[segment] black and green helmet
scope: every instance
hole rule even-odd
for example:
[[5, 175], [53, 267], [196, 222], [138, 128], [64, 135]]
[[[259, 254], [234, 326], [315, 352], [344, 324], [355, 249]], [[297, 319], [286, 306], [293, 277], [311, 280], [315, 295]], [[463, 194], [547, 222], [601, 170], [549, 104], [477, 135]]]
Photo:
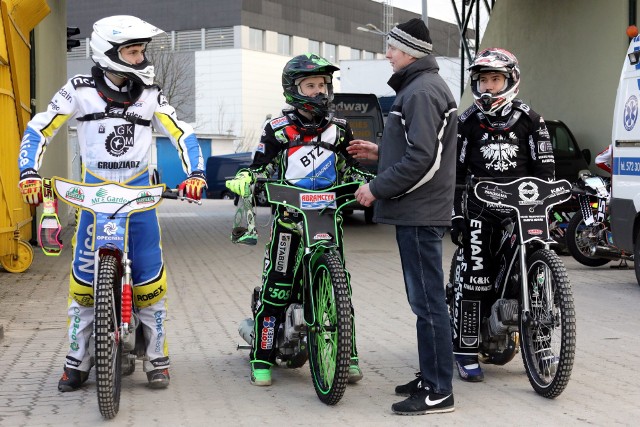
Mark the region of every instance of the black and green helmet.
[[[299, 55], [288, 61], [283, 70], [282, 79], [282, 85], [284, 90], [284, 94], [287, 104], [299, 109], [310, 112], [315, 117], [323, 117], [328, 113], [329, 107], [333, 99], [332, 74], [340, 69], [326, 60], [314, 54], [308, 53], [307, 54]], [[327, 94], [310, 97], [303, 95], [299, 89], [299, 84], [303, 79], [312, 76], [324, 76], [327, 87]]]

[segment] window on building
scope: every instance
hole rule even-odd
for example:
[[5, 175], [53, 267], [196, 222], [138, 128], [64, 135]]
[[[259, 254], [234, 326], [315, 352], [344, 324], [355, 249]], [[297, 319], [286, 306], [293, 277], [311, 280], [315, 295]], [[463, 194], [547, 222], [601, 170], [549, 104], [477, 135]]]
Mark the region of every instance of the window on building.
[[249, 28], [249, 48], [256, 50], [264, 50], [264, 31], [259, 29]]
[[324, 58], [328, 60], [329, 62], [336, 63], [338, 62], [336, 45], [335, 45], [327, 43], [324, 46]]
[[372, 52], [367, 51], [363, 51], [362, 59], [374, 59], [374, 53]]
[[313, 40], [309, 40], [309, 52], [318, 55], [320, 55], [320, 42], [318, 41]]
[[280, 54], [290, 56], [291, 54], [291, 36], [283, 34], [278, 34], [278, 48], [277, 52]]
[[357, 60], [361, 59], [361, 54], [360, 50], [351, 48], [351, 52], [350, 55], [352, 60]]

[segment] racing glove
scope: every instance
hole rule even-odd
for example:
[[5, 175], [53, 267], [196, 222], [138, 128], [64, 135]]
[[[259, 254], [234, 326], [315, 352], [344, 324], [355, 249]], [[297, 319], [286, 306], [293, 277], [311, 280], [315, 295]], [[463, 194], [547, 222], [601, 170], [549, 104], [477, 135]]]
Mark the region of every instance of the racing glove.
[[248, 196], [251, 192], [250, 187], [253, 181], [252, 173], [246, 170], [243, 170], [238, 172], [234, 178], [225, 182], [225, 185], [228, 189], [242, 197]]
[[467, 234], [467, 229], [466, 224], [464, 218], [458, 217], [452, 219], [451, 238], [453, 243], [458, 246], [463, 247], [463, 243], [466, 238]]
[[20, 176], [20, 180], [18, 185], [24, 202], [30, 205], [37, 206], [42, 202], [42, 179], [38, 173], [32, 168], [28, 168], [21, 172]]
[[345, 173], [343, 180], [343, 182], [355, 182], [368, 183], [375, 178], [375, 175], [366, 171], [363, 171], [353, 167], [350, 167]]
[[200, 200], [202, 196], [203, 189], [207, 187], [205, 176], [202, 171], [193, 171], [178, 187], [178, 193], [180, 197], [186, 197], [190, 199], [196, 200]]

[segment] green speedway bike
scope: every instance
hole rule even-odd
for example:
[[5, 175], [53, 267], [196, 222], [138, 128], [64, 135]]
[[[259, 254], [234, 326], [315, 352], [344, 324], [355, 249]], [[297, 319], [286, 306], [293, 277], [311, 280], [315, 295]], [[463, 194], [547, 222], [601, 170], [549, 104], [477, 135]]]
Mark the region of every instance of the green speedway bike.
[[[303, 220], [297, 223], [294, 231], [301, 236], [302, 256], [302, 290], [300, 299], [293, 298], [286, 309], [285, 319], [275, 335], [274, 344], [276, 348], [278, 364], [290, 368], [301, 368], [308, 360], [315, 390], [320, 400], [327, 405], [334, 405], [341, 399], [347, 386], [352, 342], [352, 329], [350, 295], [347, 274], [338, 248], [343, 244], [336, 239], [341, 220], [340, 210], [355, 202], [354, 193], [362, 183], [354, 182], [331, 187], [320, 191], [310, 190], [258, 178], [258, 182], [264, 182], [269, 202], [303, 214]], [[247, 318], [240, 323], [239, 333], [249, 345], [238, 346], [244, 349], [251, 349], [254, 341], [254, 318]], [[254, 317], [260, 300], [261, 287], [257, 287], [253, 293], [251, 304]]]

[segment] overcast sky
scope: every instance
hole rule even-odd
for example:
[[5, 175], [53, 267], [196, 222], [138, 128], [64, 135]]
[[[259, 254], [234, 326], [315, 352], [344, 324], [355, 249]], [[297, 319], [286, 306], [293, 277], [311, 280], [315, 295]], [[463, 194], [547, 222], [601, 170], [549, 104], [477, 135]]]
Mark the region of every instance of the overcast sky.
[[[444, 21], [453, 23], [457, 23], [454, 10], [450, 0], [427, 0], [427, 6], [428, 16], [434, 18]], [[423, 0], [389, 0], [389, 4], [394, 7], [400, 8], [420, 14], [422, 14]], [[484, 20], [483, 29], [486, 27], [486, 11], [483, 5], [481, 8], [481, 21]], [[455, 0], [457, 6], [460, 12], [462, 5], [462, 0]], [[381, 3], [385, 0], [373, 0]]]

